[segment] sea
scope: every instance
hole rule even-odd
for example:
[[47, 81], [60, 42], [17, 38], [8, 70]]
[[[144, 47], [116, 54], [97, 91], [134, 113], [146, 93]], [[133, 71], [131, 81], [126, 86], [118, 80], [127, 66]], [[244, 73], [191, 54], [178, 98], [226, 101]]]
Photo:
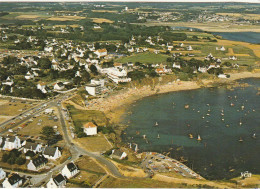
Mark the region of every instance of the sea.
[[[260, 156], [260, 94], [260, 79], [252, 78], [238, 81], [242, 83], [248, 83], [249, 87], [237, 87], [231, 90], [226, 87], [204, 88], [193, 90], [174, 92], [147, 97], [133, 103], [128, 109], [123, 118], [123, 123], [128, 126], [122, 135], [123, 141], [127, 144], [137, 144], [139, 152], [150, 151], [166, 154], [171, 157], [182, 161], [189, 167], [207, 179], [229, 179], [238, 176], [247, 171], [253, 174], [260, 174], [259, 158]], [[146, 140], [142, 137], [146, 134]], [[197, 140], [199, 136], [202, 140]], [[190, 138], [191, 134], [193, 138]]]
[[256, 32], [213, 32], [214, 35], [217, 35], [221, 36], [225, 39], [235, 41], [250, 42], [248, 43], [260, 44], [260, 33]]

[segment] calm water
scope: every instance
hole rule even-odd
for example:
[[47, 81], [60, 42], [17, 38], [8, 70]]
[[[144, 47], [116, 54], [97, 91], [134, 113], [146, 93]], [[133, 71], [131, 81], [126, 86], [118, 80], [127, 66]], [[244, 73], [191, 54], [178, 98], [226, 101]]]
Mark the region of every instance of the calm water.
[[[133, 142], [138, 144], [140, 151], [155, 151], [163, 153], [170, 152], [170, 156], [179, 160], [182, 157], [187, 160], [185, 164], [192, 168], [203, 176], [209, 179], [216, 179], [231, 178], [235, 176], [239, 176], [241, 172], [248, 171], [254, 174], [260, 174], [260, 107], [260, 96], [256, 95], [258, 86], [260, 88], [260, 79], [247, 79], [240, 81], [249, 83], [250, 87], [244, 88], [237, 88], [233, 91], [222, 88], [209, 88], [187, 91], [176, 92], [144, 98], [132, 105], [129, 109], [132, 113], [125, 116], [124, 123], [130, 125], [126, 130], [126, 135], [121, 136], [125, 142]], [[146, 143], [142, 136], [146, 134], [149, 143]], [[199, 143], [196, 139], [199, 134], [202, 139]], [[184, 108], [185, 104], [189, 104], [189, 109]], [[190, 139], [188, 134], [192, 134], [194, 138]], [[256, 138], [251, 137], [256, 132]], [[156, 139], [159, 133], [161, 139]], [[240, 136], [244, 142], [239, 142]], [[157, 121], [159, 126], [154, 126]], [[230, 106], [232, 102], [235, 106]], [[140, 132], [139, 136], [136, 132]], [[244, 105], [244, 110], [241, 109]], [[221, 115], [223, 109], [223, 115]]]
[[225, 39], [230, 40], [236, 41], [240, 41], [252, 43], [259, 44], [260, 42], [260, 33], [254, 32], [213, 32], [213, 34], [221, 36]]

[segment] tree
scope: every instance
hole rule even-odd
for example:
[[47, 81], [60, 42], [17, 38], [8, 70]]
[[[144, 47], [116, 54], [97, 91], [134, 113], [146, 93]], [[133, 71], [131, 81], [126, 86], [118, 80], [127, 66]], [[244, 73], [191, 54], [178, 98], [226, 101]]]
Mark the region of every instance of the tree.
[[83, 70], [81, 74], [82, 79], [84, 82], [88, 82], [90, 79], [90, 74], [85, 70]]
[[2, 162], [7, 162], [9, 158], [9, 155], [6, 153], [4, 153], [2, 157]]
[[15, 163], [19, 165], [23, 165], [26, 161], [26, 159], [21, 157], [17, 157], [19, 158], [16, 158]]
[[95, 75], [99, 74], [98, 73], [98, 72], [96, 67], [93, 63], [90, 67], [91, 72]]
[[82, 77], [78, 77], [78, 76], [74, 78], [73, 77], [73, 81], [74, 85], [79, 85], [82, 79], [80, 78]]
[[50, 126], [46, 126], [42, 128], [41, 133], [43, 135], [44, 135], [46, 139], [50, 139], [54, 138], [55, 134], [55, 132], [53, 128], [53, 127]]
[[47, 58], [40, 58], [38, 61], [39, 67], [43, 69], [50, 69], [52, 65], [51, 61]]

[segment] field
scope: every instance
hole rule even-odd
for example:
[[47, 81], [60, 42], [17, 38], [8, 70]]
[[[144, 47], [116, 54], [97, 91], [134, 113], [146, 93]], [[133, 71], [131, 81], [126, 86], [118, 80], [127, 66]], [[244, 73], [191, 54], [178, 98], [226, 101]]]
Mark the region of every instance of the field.
[[97, 24], [104, 23], [113, 23], [115, 22], [108, 19], [102, 18], [90, 18], [92, 19], [94, 23], [99, 23]]
[[246, 19], [251, 20], [259, 20], [260, 18], [260, 14], [248, 14], [234, 13], [217, 13], [218, 15], [227, 16], [233, 17]]
[[83, 19], [85, 19], [85, 17], [75, 16], [53, 16], [55, 17], [51, 17], [46, 20], [55, 21], [75, 21]]
[[247, 24], [241, 25], [233, 24], [230, 22], [226, 22], [216, 23], [212, 22], [206, 23], [185, 22], [160, 22], [155, 21], [151, 22], [148, 22], [139, 24], [137, 25], [156, 26], [175, 26], [188, 27], [197, 28], [205, 31], [214, 32], [260, 32], [260, 26], [258, 25], [251, 25]]
[[106, 12], [107, 13], [117, 13], [119, 11], [113, 10], [90, 10], [93, 12], [97, 12], [102, 13]]
[[44, 19], [50, 17], [50, 16], [43, 12], [26, 12], [26, 14], [23, 12], [9, 12], [9, 14], [2, 17], [1, 18], [1, 19], [14, 20], [27, 20]]
[[98, 126], [102, 126], [107, 125], [107, 119], [104, 113], [100, 111], [94, 110], [81, 110], [77, 109], [70, 105], [69, 107], [69, 111], [71, 115], [73, 121], [75, 125], [80, 127], [84, 124], [88, 122], [95, 122]]
[[74, 143], [75, 142], [82, 146], [82, 148], [86, 149], [87, 151], [96, 152], [103, 152], [108, 150], [112, 148], [114, 146], [111, 146], [105, 138], [103, 134], [97, 134], [99, 135], [87, 137], [74, 139]]
[[57, 108], [53, 107], [50, 109], [54, 109], [54, 114], [52, 114], [52, 116], [47, 114], [41, 113], [42, 114], [36, 117], [37, 118], [32, 118], [32, 121], [28, 121], [27, 123], [28, 123], [25, 127], [25, 123], [22, 124], [17, 127], [18, 129], [19, 127], [22, 129], [19, 129], [18, 134], [24, 135], [35, 136], [35, 137], [38, 136], [42, 135], [40, 133], [43, 127], [46, 126], [58, 126], [57, 132], [58, 130], [61, 134], [61, 129], [59, 119], [58, 121], [54, 121], [51, 117], [55, 116], [57, 113]]
[[141, 54], [136, 54], [131, 56], [120, 58], [115, 60], [115, 62], [123, 63], [132, 62], [134, 63], [137, 62], [148, 64], [165, 63], [167, 58], [170, 56], [160, 54], [150, 53], [139, 53]]

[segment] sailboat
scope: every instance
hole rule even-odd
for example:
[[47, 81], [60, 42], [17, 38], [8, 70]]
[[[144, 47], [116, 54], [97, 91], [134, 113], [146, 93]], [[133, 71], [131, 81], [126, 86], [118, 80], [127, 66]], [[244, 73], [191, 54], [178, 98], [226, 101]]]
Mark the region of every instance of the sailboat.
[[197, 140], [200, 141], [202, 140], [200, 136], [199, 134]]
[[243, 142], [242, 136], [241, 138], [240, 136], [239, 142]]
[[157, 139], [161, 138], [160, 137], [160, 135], [158, 133]]
[[155, 126], [158, 126], [158, 122], [157, 123], [156, 121]]
[[191, 134], [189, 134], [189, 138], [192, 139], [193, 137], [193, 135]]

